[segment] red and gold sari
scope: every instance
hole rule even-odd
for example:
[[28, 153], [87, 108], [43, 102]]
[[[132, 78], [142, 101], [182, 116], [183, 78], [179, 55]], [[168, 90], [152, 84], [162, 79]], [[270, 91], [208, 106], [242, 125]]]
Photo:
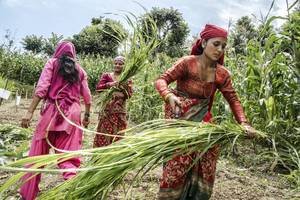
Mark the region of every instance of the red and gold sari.
[[[197, 66], [197, 56], [186, 56], [165, 72], [155, 83], [156, 88], [163, 98], [171, 92], [180, 98], [182, 106], [180, 116], [176, 116], [180, 119], [202, 122], [200, 121], [211, 122], [211, 116], [210, 111], [212, 104], [214, 95], [217, 89], [222, 92], [223, 95], [228, 102], [232, 110], [235, 117], [238, 122], [247, 122], [239, 100], [232, 86], [229, 72], [221, 65], [217, 64], [215, 71], [215, 80], [212, 82], [205, 82], [200, 79], [201, 70]], [[200, 156], [201, 152], [195, 152], [189, 155], [180, 155], [175, 157], [164, 164], [163, 169], [163, 173], [160, 182], [159, 199], [164, 200], [185, 200], [190, 199], [194, 200], [203, 199], [209, 199], [212, 193], [215, 175], [217, 160], [220, 146], [214, 146], [202, 155], [200, 160], [192, 166], [195, 160]], [[169, 104], [165, 105], [165, 118], [176, 118]], [[177, 80], [177, 86], [175, 91], [169, 89], [168, 84]]]
[[[126, 91], [124, 91], [124, 98], [117, 97], [113, 97], [110, 102], [109, 101], [105, 107], [104, 112], [99, 112], [99, 120], [97, 128], [97, 132], [109, 134], [116, 135], [116, 137], [105, 136], [100, 134], [97, 134], [94, 139], [94, 147], [106, 146], [110, 144], [115, 141], [119, 140], [118, 133], [120, 131], [126, 129], [127, 125], [126, 114], [126, 99], [130, 98], [132, 94], [132, 83], [130, 80], [127, 85], [123, 85]], [[108, 88], [108, 83], [115, 81], [111, 73], [104, 73], [101, 77], [99, 82], [96, 88], [98, 90], [103, 90]]]

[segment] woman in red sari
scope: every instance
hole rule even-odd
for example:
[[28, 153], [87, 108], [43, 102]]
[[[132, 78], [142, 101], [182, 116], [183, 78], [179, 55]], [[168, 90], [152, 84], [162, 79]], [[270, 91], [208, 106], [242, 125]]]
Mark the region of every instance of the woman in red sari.
[[[115, 135], [117, 136], [119, 131], [126, 129], [127, 125], [126, 114], [126, 100], [132, 96], [132, 82], [130, 81], [126, 84], [122, 84], [122, 90], [119, 92], [115, 92], [111, 100], [105, 107], [104, 111], [100, 111], [99, 116], [99, 122], [97, 128], [97, 132]], [[101, 92], [112, 87], [118, 87], [119, 85], [118, 78], [122, 71], [126, 59], [122, 56], [117, 56], [114, 60], [114, 72], [110, 73], [103, 73], [96, 88], [97, 92]], [[106, 136], [99, 134], [97, 134], [94, 139], [94, 147], [106, 146], [110, 144], [114, 141], [120, 140], [120, 137], [112, 137]]]
[[[254, 137], [254, 129], [248, 124], [240, 102], [235, 91], [232, 86], [230, 75], [227, 69], [223, 66], [224, 52], [227, 41], [227, 31], [214, 25], [207, 24], [204, 29], [200, 34], [200, 37], [192, 47], [191, 55], [182, 58], [178, 61], [169, 69], [154, 83], [157, 90], [166, 102], [165, 113], [165, 118], [177, 118], [185, 120], [211, 122], [211, 111], [214, 95], [217, 89], [221, 92], [229, 104], [237, 122], [244, 126], [248, 133], [249, 137]], [[189, 171], [188, 170], [199, 152], [196, 152], [191, 155], [180, 155], [167, 162], [163, 167], [163, 174], [160, 180], [160, 190], [158, 195], [160, 200], [174, 200], [178, 199], [183, 200], [191, 199], [196, 200], [201, 199], [209, 199], [211, 195], [214, 181], [217, 160], [219, 152], [219, 147], [215, 146], [207, 151], [202, 157], [200, 161]], [[178, 82], [175, 90], [168, 89], [168, 85], [174, 81]]]

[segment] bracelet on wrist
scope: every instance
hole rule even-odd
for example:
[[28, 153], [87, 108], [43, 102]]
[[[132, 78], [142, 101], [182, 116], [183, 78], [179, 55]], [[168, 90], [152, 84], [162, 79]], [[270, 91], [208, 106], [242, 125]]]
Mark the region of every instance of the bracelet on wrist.
[[164, 96], [164, 100], [167, 102], [170, 96], [174, 95], [170, 92], [171, 93], [169, 93]]

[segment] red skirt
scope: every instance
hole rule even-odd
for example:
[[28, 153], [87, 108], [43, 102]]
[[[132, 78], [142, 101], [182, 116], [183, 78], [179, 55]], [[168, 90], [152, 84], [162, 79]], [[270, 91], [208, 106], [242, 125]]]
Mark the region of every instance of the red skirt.
[[[160, 189], [157, 197], [162, 200], [174, 200], [178, 199], [182, 200], [193, 199], [209, 199], [211, 195], [215, 177], [216, 165], [219, 153], [219, 146], [215, 146], [202, 155], [202, 156], [196, 164], [194, 160], [199, 158], [201, 152], [197, 152], [187, 155], [180, 155], [175, 157], [164, 164], [162, 177], [160, 179]], [[208, 104], [209, 100], [193, 99], [180, 96], [179, 97], [182, 103], [181, 113], [179, 114], [179, 118], [182, 119], [195, 121], [199, 121], [211, 122], [211, 115], [208, 111]], [[165, 109], [165, 118], [174, 118], [175, 116], [169, 104], [166, 104]]]
[[106, 146], [117, 140], [121, 139], [119, 131], [126, 129], [127, 127], [126, 112], [125, 103], [126, 102], [121, 99], [112, 99], [112, 101], [107, 104], [105, 110], [99, 113], [99, 120], [97, 128], [97, 132], [102, 133], [114, 135], [115, 136], [106, 136], [101, 134], [97, 134], [94, 139], [94, 147], [97, 147]]

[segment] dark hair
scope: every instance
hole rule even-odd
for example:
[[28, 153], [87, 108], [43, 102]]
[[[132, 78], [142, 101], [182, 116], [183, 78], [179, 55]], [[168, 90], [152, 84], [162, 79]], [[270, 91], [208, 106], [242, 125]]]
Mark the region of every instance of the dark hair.
[[65, 80], [70, 83], [74, 83], [79, 81], [79, 73], [77, 69], [76, 68], [76, 64], [74, 60], [70, 57], [66, 55], [62, 55], [59, 59], [59, 67], [58, 74], [62, 76], [64, 80]]
[[204, 41], [208, 41], [204, 39], [197, 39], [197, 41], [193, 44], [191, 52], [191, 55], [200, 55], [202, 54], [204, 50], [202, 46], [202, 42]]

